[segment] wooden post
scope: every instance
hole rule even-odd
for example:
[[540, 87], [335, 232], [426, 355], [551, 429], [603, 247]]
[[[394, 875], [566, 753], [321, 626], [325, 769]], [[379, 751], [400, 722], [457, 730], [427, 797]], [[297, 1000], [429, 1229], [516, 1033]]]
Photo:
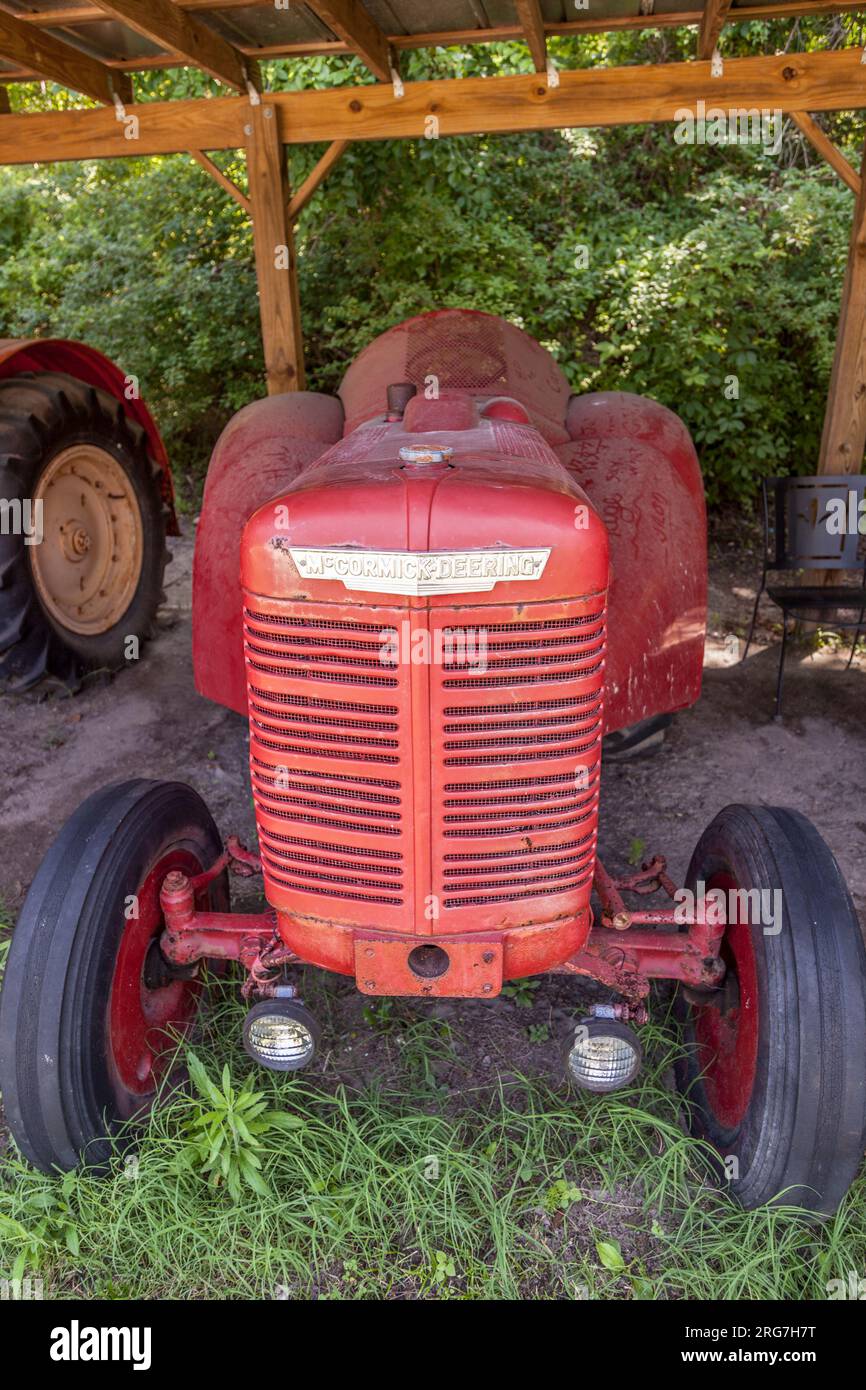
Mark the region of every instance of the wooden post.
[[859, 193], [856, 202], [843, 290], [835, 353], [817, 471], [828, 474], [858, 474], [861, 470], [866, 442], [866, 147], [864, 147]]
[[296, 261], [293, 231], [287, 214], [289, 191], [284, 148], [281, 141], [276, 110], [264, 97], [260, 105], [250, 105], [246, 126], [249, 196], [252, 210], [255, 256], [268, 395], [304, 389], [305, 384]]

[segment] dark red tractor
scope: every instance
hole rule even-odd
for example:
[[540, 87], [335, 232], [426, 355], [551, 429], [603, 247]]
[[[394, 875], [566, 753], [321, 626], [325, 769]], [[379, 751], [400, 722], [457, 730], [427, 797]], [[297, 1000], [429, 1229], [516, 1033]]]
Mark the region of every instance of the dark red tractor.
[[138, 382], [89, 345], [67, 340], [0, 340], [0, 691], [24, 692], [48, 679], [74, 691], [88, 671], [115, 671], [138, 657], [141, 644], [150, 636], [162, 593], [167, 534], [178, 535], [170, 471], [163, 442], [138, 389]]
[[[416, 318], [380, 336], [349, 369], [336, 399], [310, 393], [273, 397], [240, 411], [219, 440], [208, 477], [195, 563], [195, 669], [201, 694], [248, 715], [258, 852], [222, 837], [197, 793], [178, 782], [125, 781], [95, 794], [74, 814], [40, 865], [12, 941], [0, 1011], [0, 1081], [8, 1123], [21, 1150], [43, 1170], [107, 1162], [112, 1132], [151, 1103], [202, 1000], [202, 963], [239, 962], [249, 1002], [243, 1042], [260, 1064], [289, 1072], [311, 1061], [320, 1029], [298, 994], [297, 964], [350, 975], [364, 995], [495, 998], [507, 980], [554, 971], [599, 981], [609, 1002], [584, 1006], [565, 1040], [565, 1073], [576, 1084], [601, 1093], [632, 1082], [641, 1064], [640, 1034], [653, 980], [676, 982], [684, 1038], [678, 1079], [694, 1129], [714, 1146], [731, 1191], [749, 1208], [780, 1197], [820, 1213], [833, 1211], [857, 1173], [866, 1132], [866, 957], [856, 914], [832, 853], [798, 811], [736, 804], [721, 811], [700, 837], [682, 889], [657, 856], [624, 880], [610, 876], [596, 854], [603, 735], [637, 737], [699, 697], [706, 602], [705, 516], [699, 467], [687, 430], [665, 407], [630, 395], [574, 396], [551, 355], [521, 331], [490, 315], [451, 310]], [[228, 872], [263, 873], [267, 909], [258, 915], [230, 912]]]

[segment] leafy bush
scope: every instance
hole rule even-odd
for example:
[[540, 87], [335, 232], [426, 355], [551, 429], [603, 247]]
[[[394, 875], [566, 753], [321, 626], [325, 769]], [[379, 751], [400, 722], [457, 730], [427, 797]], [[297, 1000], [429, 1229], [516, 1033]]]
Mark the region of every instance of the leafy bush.
[[[788, 167], [802, 152], [789, 133], [778, 158], [758, 149], [677, 146], [669, 126], [358, 144], [346, 154], [300, 219], [298, 255], [309, 386], [333, 392], [350, 360], [373, 336], [406, 316], [439, 306], [465, 305], [504, 314], [553, 350], [575, 390], [624, 389], [652, 394], [682, 415], [695, 436], [712, 501], [753, 499], [757, 477], [769, 472], [812, 468], [819, 443], [853, 198], [829, 169]], [[244, 213], [185, 156], [13, 170], [0, 184], [0, 333], [72, 336], [91, 341], [136, 375], [166, 437], [182, 492], [195, 496], [214, 439], [232, 412], [262, 393], [263, 373], [250, 231]], [[604, 50], [611, 61], [668, 57], [684, 37], [658, 34], [562, 41], [556, 55], [563, 65], [587, 64]], [[521, 62], [519, 44], [448, 53], [468, 73], [514, 70]], [[275, 87], [340, 81], [333, 64], [318, 58], [303, 64], [272, 64]], [[302, 180], [322, 149], [290, 149], [292, 182]], [[444, 60], [435, 54], [410, 56], [410, 77], [440, 71]], [[219, 162], [240, 185], [245, 180], [242, 154], [224, 154]], [[763, 42], [768, 26], [741, 26], [736, 33], [740, 51], [748, 51], [752, 28]], [[152, 75], [153, 95], [191, 78]], [[845, 141], [861, 133], [848, 119], [836, 118]]]

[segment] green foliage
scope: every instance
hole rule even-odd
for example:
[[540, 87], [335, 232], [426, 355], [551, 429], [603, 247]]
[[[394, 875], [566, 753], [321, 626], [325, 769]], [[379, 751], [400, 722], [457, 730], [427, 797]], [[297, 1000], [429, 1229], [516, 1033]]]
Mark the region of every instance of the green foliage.
[[28, 1179], [22, 1202], [15, 1218], [7, 1215], [2, 1208], [9, 1203], [8, 1194], [0, 1193], [0, 1238], [12, 1258], [11, 1266], [2, 1273], [11, 1280], [20, 1280], [27, 1271], [39, 1271], [64, 1254], [77, 1258], [80, 1252], [79, 1234], [73, 1205], [76, 1177], [71, 1172], [58, 1182], [34, 1175], [21, 1164], [12, 1169]]
[[270, 1190], [261, 1172], [262, 1136], [276, 1130], [287, 1132], [302, 1127], [303, 1122], [297, 1117], [269, 1107], [262, 1093], [252, 1090], [252, 1077], [237, 1091], [232, 1084], [228, 1064], [223, 1066], [220, 1085], [212, 1080], [202, 1062], [194, 1054], [189, 1055], [189, 1073], [198, 1096], [189, 1099], [190, 1114], [183, 1124], [187, 1142], [179, 1152], [178, 1167], [199, 1173], [215, 1186], [224, 1185], [235, 1202], [240, 1196], [242, 1181], [260, 1196], [268, 1196]]
[[540, 988], [540, 982], [536, 979], [525, 978], [512, 981], [503, 985], [501, 993], [507, 998], [514, 1000], [518, 1006], [526, 1008], [534, 1007], [534, 992]]
[[[439, 1103], [407, 1054], [406, 1031], [386, 1039], [388, 1060], [376, 1078], [341, 1081], [356, 1054], [335, 1037], [335, 1065], [302, 1077], [261, 1071], [256, 1104], [303, 1115], [304, 1126], [256, 1135], [266, 1191], [239, 1180], [234, 1195], [203, 1180], [201, 1167], [177, 1161], [190, 1140], [189, 1121], [196, 1112], [221, 1111], [233, 1086], [222, 1069], [235, 1064], [244, 1006], [230, 980], [215, 985], [203, 1017], [198, 1050], [210, 1087], [196, 1076], [196, 1097], [168, 1087], [154, 1111], [118, 1137], [118, 1151], [104, 1178], [82, 1169], [60, 1178], [45, 1177], [3, 1153], [0, 1164], [0, 1277], [42, 1277], [46, 1297], [152, 1299], [456, 1298], [460, 1299], [595, 1298], [826, 1299], [829, 1281], [862, 1269], [866, 1250], [866, 1177], [861, 1176], [835, 1218], [816, 1225], [791, 1208], [776, 1206], [746, 1213], [732, 1203], [704, 1146], [684, 1133], [682, 1102], [666, 1080], [679, 1047], [668, 1020], [642, 1028], [647, 1063], [634, 1088], [602, 1097], [571, 1091], [539, 1074], [479, 1078], [475, 1019], [454, 1020], [451, 1060], [457, 1081], [448, 1105]], [[437, 1055], [439, 1021], [426, 1015], [414, 1018], [415, 1045]], [[516, 1022], [502, 1054], [514, 1056], [522, 1029]], [[122, 1161], [130, 1138], [135, 1142], [135, 1160]]]
[[559, 1179], [550, 1185], [545, 1194], [542, 1203], [544, 1210], [551, 1213], [558, 1211], [568, 1211], [573, 1204], [583, 1200], [583, 1195], [580, 1188], [564, 1179]]
[[457, 1272], [455, 1262], [452, 1257], [445, 1252], [437, 1250], [433, 1253], [433, 1261], [430, 1273], [431, 1282], [435, 1285], [443, 1285], [450, 1279], [454, 1278]]
[[[299, 221], [298, 258], [309, 386], [334, 392], [348, 363], [376, 334], [411, 314], [443, 306], [468, 306], [504, 314], [553, 350], [576, 391], [622, 389], [651, 394], [681, 414], [695, 437], [711, 500], [751, 500], [761, 474], [811, 469], [817, 452], [852, 208], [852, 195], [789, 128], [777, 156], [761, 148], [676, 145], [671, 126], [355, 144], [338, 164]], [[0, 335], [65, 335], [90, 341], [136, 375], [165, 435], [183, 495], [196, 497], [212, 444], [232, 412], [262, 393], [263, 372], [250, 230], [244, 212], [186, 156], [6, 170], [0, 188]], [[687, 32], [653, 31], [553, 40], [554, 59], [563, 68], [685, 57], [694, 39]], [[485, 75], [526, 70], [523, 45], [504, 44], [406, 55], [406, 76]], [[269, 80], [276, 89], [370, 80], [360, 64], [323, 58], [269, 64]], [[138, 76], [139, 92], [149, 98], [204, 94], [214, 85], [199, 73], [181, 72]], [[728, 31], [729, 50], [745, 54], [788, 42], [788, 22], [739, 24]], [[858, 116], [830, 116], [830, 132], [855, 158], [864, 125]], [[290, 148], [291, 181], [297, 186], [323, 148]], [[801, 21], [793, 47], [818, 47], [827, 40], [820, 21]], [[43, 98], [22, 87], [13, 91], [17, 106], [63, 104], [53, 88]], [[220, 165], [242, 187], [246, 176], [241, 152], [218, 154]], [[863, 41], [862, 26], [852, 18], [839, 22], [842, 42]]]
[[2, 898], [0, 898], [0, 985], [2, 985], [3, 976], [8, 958], [9, 948], [11, 944], [12, 919]]
[[155, 413], [177, 470], [202, 475], [210, 445], [231, 413], [259, 393], [262, 368], [250, 234], [242, 212], [197, 167], [180, 158], [12, 171], [0, 187], [0, 330], [11, 336], [60, 336], [85, 339], [139, 378], [143, 395]]
[[615, 1273], [621, 1273], [625, 1268], [625, 1262], [622, 1255], [619, 1241], [598, 1241], [595, 1246], [600, 1262], [604, 1268]]

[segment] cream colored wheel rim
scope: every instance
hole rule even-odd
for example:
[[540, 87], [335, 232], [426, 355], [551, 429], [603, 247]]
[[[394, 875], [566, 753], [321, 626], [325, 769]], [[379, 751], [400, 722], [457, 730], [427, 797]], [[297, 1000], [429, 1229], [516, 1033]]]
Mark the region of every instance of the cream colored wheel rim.
[[81, 443], [64, 450], [53, 459], [40, 478], [33, 500], [42, 504], [42, 542], [29, 548], [35, 586], [46, 611], [61, 626], [80, 635], [99, 635], [114, 626], [128, 609], [138, 586], [143, 558], [143, 526], [139, 504], [126, 472], [112, 455], [95, 445]]

